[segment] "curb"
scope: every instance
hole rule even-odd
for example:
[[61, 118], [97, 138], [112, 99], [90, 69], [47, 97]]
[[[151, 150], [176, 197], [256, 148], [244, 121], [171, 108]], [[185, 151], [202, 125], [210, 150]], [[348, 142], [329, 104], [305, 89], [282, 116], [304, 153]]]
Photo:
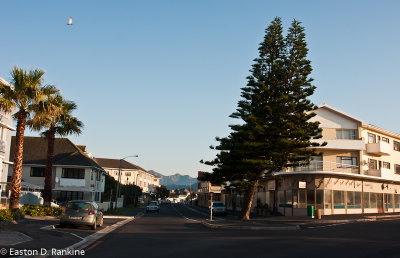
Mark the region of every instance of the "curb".
[[299, 225], [289, 226], [246, 226], [226, 225], [221, 225], [211, 224], [204, 221], [203, 221], [200, 223], [204, 226], [208, 228], [219, 229], [232, 229], [251, 230], [296, 230], [300, 229], [300, 226]]

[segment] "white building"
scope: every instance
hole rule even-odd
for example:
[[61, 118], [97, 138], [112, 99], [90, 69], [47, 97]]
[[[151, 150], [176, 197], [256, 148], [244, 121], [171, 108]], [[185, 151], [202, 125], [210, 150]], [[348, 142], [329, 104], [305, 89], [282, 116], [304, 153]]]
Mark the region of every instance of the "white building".
[[[142, 189], [143, 193], [151, 193], [155, 191], [155, 188], [160, 186], [160, 178], [148, 172], [144, 169], [140, 167], [125, 160], [114, 159], [102, 158], [95, 158], [99, 165], [111, 176], [116, 180], [120, 180], [120, 184], [126, 185], [130, 184], [138, 186]], [[121, 171], [121, 174], [118, 173]]]
[[[12, 114], [8, 113], [0, 112], [0, 164], [1, 162], [0, 171], [0, 189], [1, 195], [0, 208], [5, 208], [7, 205], [8, 196], [6, 191], [8, 171], [9, 164], [13, 164], [9, 160], [10, 152], [11, 136], [11, 132], [16, 130], [13, 126]], [[10, 84], [8, 84], [5, 80], [0, 77], [0, 83], [12, 87]]]

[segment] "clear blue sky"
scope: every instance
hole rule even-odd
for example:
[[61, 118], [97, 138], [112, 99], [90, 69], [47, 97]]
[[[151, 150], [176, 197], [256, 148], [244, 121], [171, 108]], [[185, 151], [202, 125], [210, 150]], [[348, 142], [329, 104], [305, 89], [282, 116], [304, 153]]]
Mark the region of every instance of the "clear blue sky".
[[[207, 148], [214, 143], [215, 136], [226, 136], [229, 132], [228, 125], [235, 122], [227, 117], [235, 110], [241, 87], [245, 86], [252, 60], [257, 57], [258, 44], [263, 40], [265, 27], [277, 16], [282, 17], [286, 29], [294, 17], [305, 25], [310, 58], [312, 62], [314, 83], [317, 89], [312, 99], [316, 104], [326, 103], [339, 109], [385, 129], [400, 133], [400, 121], [398, 117], [400, 90], [399, 86], [400, 66], [400, 1], [236, 1], [232, 0], [206, 1], [88, 1], [32, 1], [2, 0], [1, 5], [0, 77], [8, 79], [13, 64], [26, 69], [39, 68], [46, 70], [46, 82], [57, 85], [65, 97], [76, 102], [79, 108], [74, 114], [86, 124], [82, 136], [69, 138], [77, 144], [87, 145], [89, 151], [96, 157], [120, 158], [137, 153], [140, 157], [127, 159], [148, 170], [152, 169], [167, 175], [178, 173], [196, 176], [198, 171], [212, 169], [199, 163], [200, 159], [212, 159], [216, 153]], [[73, 17], [74, 26], [66, 26], [69, 16]], [[36, 135], [28, 130], [27, 135]]]

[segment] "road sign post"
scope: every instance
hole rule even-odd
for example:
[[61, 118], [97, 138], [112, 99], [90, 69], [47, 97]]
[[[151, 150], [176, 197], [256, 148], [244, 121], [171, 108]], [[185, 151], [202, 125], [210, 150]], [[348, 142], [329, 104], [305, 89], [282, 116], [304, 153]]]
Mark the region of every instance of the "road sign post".
[[213, 192], [210, 193], [211, 196], [210, 201], [211, 199], [210, 212], [210, 221], [212, 221], [213, 217]]

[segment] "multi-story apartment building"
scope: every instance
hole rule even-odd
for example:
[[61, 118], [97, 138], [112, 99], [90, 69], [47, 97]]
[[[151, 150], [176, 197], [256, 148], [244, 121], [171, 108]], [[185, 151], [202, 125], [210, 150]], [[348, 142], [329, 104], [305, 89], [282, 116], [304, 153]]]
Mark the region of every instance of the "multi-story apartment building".
[[116, 180], [120, 180], [121, 184], [127, 185], [128, 184], [136, 185], [140, 187], [144, 193], [151, 193], [155, 191], [155, 188], [160, 186], [160, 178], [148, 172], [142, 168], [129, 162], [125, 160], [114, 159], [102, 158], [94, 158], [103, 168], [106, 172]]
[[[10, 154], [11, 132], [16, 130], [13, 126], [12, 114], [8, 113], [0, 112], [0, 165], [1, 163], [0, 170], [0, 192], [1, 196], [0, 203], [0, 208], [5, 208], [7, 205], [8, 196], [6, 191], [7, 185], [8, 167], [10, 163], [9, 158]], [[10, 84], [0, 77], [0, 83], [7, 86], [12, 87]]]
[[271, 206], [275, 206], [283, 215], [305, 215], [307, 206], [312, 205], [317, 209], [321, 210], [323, 215], [339, 214], [400, 212], [400, 135], [367, 123], [361, 120], [327, 105], [323, 104], [315, 111], [316, 115], [311, 121], [319, 121], [322, 129], [322, 138], [314, 141], [321, 142], [327, 142], [326, 146], [317, 147], [318, 155], [314, 157], [309, 166], [290, 168], [274, 174], [276, 179], [265, 182], [265, 200]]

